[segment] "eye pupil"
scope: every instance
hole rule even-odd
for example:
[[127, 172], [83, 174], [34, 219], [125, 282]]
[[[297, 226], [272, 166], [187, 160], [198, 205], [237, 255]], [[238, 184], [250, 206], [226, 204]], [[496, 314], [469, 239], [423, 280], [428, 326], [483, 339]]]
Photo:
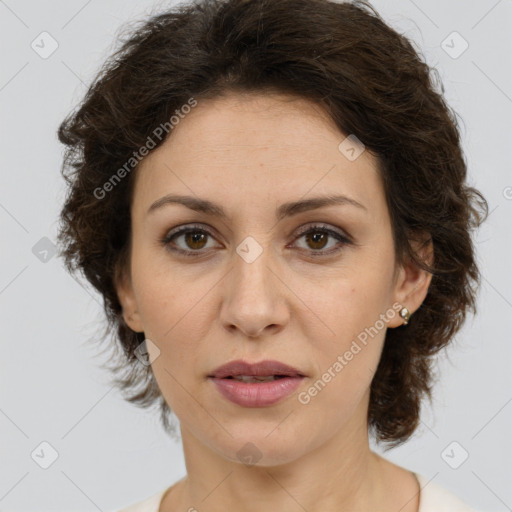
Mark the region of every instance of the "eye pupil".
[[185, 235], [186, 239], [186, 242], [188, 246], [194, 249], [201, 249], [204, 245], [205, 244], [198, 246], [197, 248], [196, 243], [204, 242], [206, 238], [206, 234], [205, 233], [193, 232], [189, 232]]
[[[325, 245], [325, 244], [327, 237], [325, 233], [322, 233], [318, 231], [310, 232], [307, 236], [308, 240], [312, 239], [313, 241], [313, 248], [318, 249], [322, 249]], [[320, 243], [320, 246], [317, 246], [318, 243]]]

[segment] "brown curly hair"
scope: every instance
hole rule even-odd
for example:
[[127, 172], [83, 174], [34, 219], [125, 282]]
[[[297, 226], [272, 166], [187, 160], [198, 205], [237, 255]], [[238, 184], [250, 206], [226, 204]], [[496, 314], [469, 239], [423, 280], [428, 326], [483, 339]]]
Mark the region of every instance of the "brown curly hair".
[[[388, 330], [379, 366], [371, 384], [368, 425], [377, 440], [395, 446], [409, 438], [418, 426], [421, 398], [431, 396], [433, 355], [446, 346], [463, 324], [467, 309], [476, 313], [476, 294], [480, 279], [470, 230], [479, 226], [488, 215], [488, 203], [479, 191], [466, 185], [467, 168], [461, 147], [456, 114], [443, 100], [444, 88], [436, 70], [429, 68], [408, 39], [388, 26], [370, 4], [360, 1], [342, 3], [325, 0], [196, 0], [127, 27], [127, 36], [118, 35], [121, 44], [98, 73], [80, 105], [59, 125], [58, 139], [67, 146], [61, 171], [68, 185], [58, 239], [68, 272], [80, 270], [102, 296], [107, 322], [102, 342], [112, 332], [116, 352], [108, 364], [125, 399], [144, 408], [159, 402], [164, 429], [171, 431], [167, 413], [171, 412], [163, 398], [149, 366], [141, 364], [133, 352], [145, 339], [143, 333], [134, 333], [125, 323], [114, 284], [129, 260], [131, 229], [130, 209], [136, 166], [99, 199], [97, 191], [147, 142], [149, 136], [191, 98], [214, 98], [231, 91], [281, 92], [306, 98], [325, 108], [342, 133], [355, 134], [378, 159], [392, 224], [396, 261], [402, 263], [410, 259], [433, 275], [428, 294], [408, 326]], [[410, 243], [422, 231], [430, 234], [435, 254], [432, 267], [417, 258]]]

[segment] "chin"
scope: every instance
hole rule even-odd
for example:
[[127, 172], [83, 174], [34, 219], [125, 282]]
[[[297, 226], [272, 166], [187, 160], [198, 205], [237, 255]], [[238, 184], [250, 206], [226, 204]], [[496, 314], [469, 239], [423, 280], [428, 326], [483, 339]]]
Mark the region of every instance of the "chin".
[[244, 465], [248, 467], [272, 467], [287, 464], [292, 462], [299, 458], [303, 453], [305, 446], [300, 440], [287, 433], [274, 431], [276, 425], [275, 422], [271, 428], [263, 427], [256, 429], [254, 425], [249, 429], [242, 429], [240, 435], [233, 433], [233, 437], [228, 439], [228, 444], [223, 447], [217, 446], [216, 451], [233, 462]]

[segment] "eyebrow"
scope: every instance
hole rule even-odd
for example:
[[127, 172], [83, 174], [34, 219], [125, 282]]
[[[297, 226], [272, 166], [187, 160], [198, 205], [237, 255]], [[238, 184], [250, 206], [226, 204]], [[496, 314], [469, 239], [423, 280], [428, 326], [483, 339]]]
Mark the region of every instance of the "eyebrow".
[[[277, 220], [281, 220], [289, 216], [293, 216], [306, 211], [313, 210], [328, 206], [337, 205], [351, 205], [367, 212], [367, 208], [356, 200], [344, 195], [327, 195], [296, 201], [284, 203], [276, 209], [276, 216]], [[170, 204], [181, 204], [192, 210], [226, 220], [229, 220], [228, 216], [221, 206], [208, 200], [190, 196], [169, 194], [155, 201], [148, 209], [147, 214], [153, 213], [158, 209]]]

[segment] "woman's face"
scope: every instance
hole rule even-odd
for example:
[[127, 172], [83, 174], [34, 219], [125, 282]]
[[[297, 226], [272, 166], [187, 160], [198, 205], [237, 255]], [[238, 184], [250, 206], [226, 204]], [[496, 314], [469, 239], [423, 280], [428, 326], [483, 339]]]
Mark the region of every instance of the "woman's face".
[[[428, 278], [418, 272], [399, 266], [396, 276], [391, 226], [383, 188], [374, 157], [338, 131], [335, 125], [317, 106], [305, 100], [276, 95], [234, 94], [214, 100], [201, 101], [175, 125], [169, 138], [142, 161], [137, 172], [132, 210], [131, 278], [118, 287], [124, 317], [132, 329], [146, 334], [154, 374], [165, 400], [180, 420], [182, 435], [200, 450], [211, 450], [226, 459], [239, 462], [245, 450], [254, 450], [260, 466], [289, 462], [342, 436], [353, 443], [357, 437], [366, 436], [369, 387], [380, 357], [387, 328], [403, 325], [397, 311], [402, 303], [414, 312], [425, 296]], [[298, 369], [304, 375], [293, 392], [274, 403], [260, 406], [239, 405], [224, 397], [210, 376], [221, 364], [241, 359], [250, 362], [277, 360]], [[163, 202], [151, 209], [152, 204], [168, 195], [212, 202], [226, 217], [191, 209], [175, 202]], [[316, 208], [281, 208], [285, 204], [342, 195], [347, 200]], [[178, 227], [191, 230], [171, 238]]]

